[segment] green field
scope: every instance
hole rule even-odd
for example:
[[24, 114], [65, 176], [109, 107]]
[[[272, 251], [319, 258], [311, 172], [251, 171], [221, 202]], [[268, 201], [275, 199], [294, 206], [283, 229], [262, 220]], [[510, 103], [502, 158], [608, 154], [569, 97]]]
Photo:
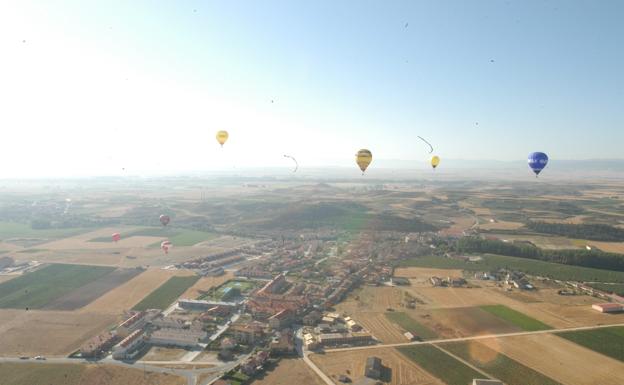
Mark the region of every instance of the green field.
[[159, 309], [164, 310], [170, 305], [183, 293], [197, 281], [201, 277], [197, 276], [186, 276], [184, 277], [172, 277], [151, 293], [140, 302], [134, 306], [134, 310]]
[[526, 331], [535, 331], [552, 329], [550, 326], [503, 305], [483, 305], [485, 306], [480, 306], [480, 308]]
[[624, 362], [624, 327], [612, 327], [608, 328], [596, 329], [593, 330], [577, 331], [558, 333], [557, 335], [564, 338], [595, 351]]
[[200, 295], [198, 299], [204, 299], [208, 298], [212, 300], [220, 301], [223, 300], [224, 294], [229, 290], [234, 289], [238, 289], [241, 294], [247, 294], [258, 285], [254, 282], [250, 281], [233, 279], [228, 281], [204, 294]]
[[58, 264], [54, 264], [26, 274], [0, 284], [0, 308], [31, 308], [35, 309], [43, 307], [52, 301], [115, 270], [115, 267]]
[[406, 331], [410, 332], [415, 336], [417, 336], [424, 340], [437, 338], [437, 334], [433, 331], [415, 320], [410, 316], [403, 312], [386, 312], [385, 315], [390, 321], [397, 324]]
[[596, 289], [608, 292], [614, 293], [619, 295], [624, 296], [624, 284], [617, 284], [591, 283], [587, 285], [590, 286]]
[[[135, 236], [148, 236], [166, 238], [172, 242], [174, 246], [192, 246], [198, 243], [215, 238], [217, 235], [213, 233], [200, 231], [166, 227], [149, 227], [126, 232], [128, 233], [121, 233], [122, 239], [129, 238]], [[112, 242], [111, 236], [104, 236], [91, 239], [89, 242]], [[160, 247], [161, 242], [159, 241], [148, 246], [150, 247]]]
[[439, 345], [444, 349], [461, 358], [478, 368], [509, 385], [561, 385], [561, 384], [522, 364], [481, 344], [472, 342], [459, 342], [455, 343], [448, 343]]
[[448, 385], [467, 385], [471, 383], [474, 378], [483, 378], [483, 375], [432, 345], [421, 345], [408, 346], [396, 348], [398, 351], [430, 373], [443, 381]]
[[47, 239], [58, 239], [72, 236], [92, 230], [93, 229], [81, 228], [37, 229], [32, 229], [29, 224], [9, 222], [0, 222], [0, 240], [5, 240], [13, 238], [24, 238]]
[[468, 262], [456, 259], [432, 256], [426, 257], [413, 258], [401, 261], [400, 265], [405, 266], [456, 269], [461, 269], [471, 271], [490, 271], [504, 268], [522, 271], [530, 275], [547, 276], [556, 279], [565, 280], [624, 283], [624, 272], [606, 270], [546, 262], [537, 260], [523, 258], [494, 255], [483, 255], [481, 261], [475, 262]]

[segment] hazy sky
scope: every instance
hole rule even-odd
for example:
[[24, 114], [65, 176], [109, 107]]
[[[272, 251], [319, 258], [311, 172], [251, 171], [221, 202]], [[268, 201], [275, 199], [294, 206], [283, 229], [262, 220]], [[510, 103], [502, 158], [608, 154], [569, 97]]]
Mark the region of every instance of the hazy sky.
[[[122, 174], [121, 169], [170, 171], [260, 166], [289, 165], [284, 153], [295, 155], [302, 165], [354, 165], [353, 155], [360, 148], [369, 148], [376, 159], [409, 159], [423, 166], [429, 155], [417, 135], [429, 138], [442, 158], [524, 160], [529, 151], [540, 150], [557, 159], [623, 158], [624, 135], [624, 1], [580, 1], [266, 1], [15, 1], [0, 2], [0, 126], [2, 143], [0, 176]], [[222, 150], [215, 141], [215, 131], [226, 128], [231, 138]]]

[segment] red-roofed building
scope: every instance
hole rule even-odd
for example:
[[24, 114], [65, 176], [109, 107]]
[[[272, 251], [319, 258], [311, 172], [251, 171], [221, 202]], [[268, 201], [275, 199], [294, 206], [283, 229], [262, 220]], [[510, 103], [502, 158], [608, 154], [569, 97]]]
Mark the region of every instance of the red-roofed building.
[[593, 309], [603, 313], [613, 313], [620, 312], [624, 311], [624, 306], [623, 304], [615, 303], [604, 303], [602, 304], [593, 304], [592, 307]]
[[120, 360], [124, 359], [131, 358], [138, 352], [140, 347], [145, 343], [145, 337], [142, 330], [138, 329], [133, 332], [116, 345], [113, 348], [113, 358]]

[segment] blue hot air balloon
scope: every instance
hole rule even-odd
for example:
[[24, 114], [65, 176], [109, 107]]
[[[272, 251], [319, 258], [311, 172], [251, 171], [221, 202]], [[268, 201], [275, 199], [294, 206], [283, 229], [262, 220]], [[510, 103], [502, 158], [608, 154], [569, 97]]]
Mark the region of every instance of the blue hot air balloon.
[[532, 169], [536, 176], [545, 168], [548, 162], [548, 157], [545, 153], [541, 152], [534, 152], [528, 155], [528, 166]]

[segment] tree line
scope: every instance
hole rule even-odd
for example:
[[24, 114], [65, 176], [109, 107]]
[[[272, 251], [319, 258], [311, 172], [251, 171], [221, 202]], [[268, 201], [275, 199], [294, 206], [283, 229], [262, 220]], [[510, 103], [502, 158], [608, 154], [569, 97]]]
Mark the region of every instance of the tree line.
[[606, 241], [617, 242], [624, 241], [624, 229], [618, 228], [613, 226], [602, 224], [577, 224], [557, 223], [535, 222], [528, 222], [526, 227], [536, 232], [548, 234], [560, 235], [571, 238], [576, 238], [600, 241]]
[[562, 264], [572, 265], [618, 271], [624, 271], [624, 255], [620, 254], [604, 252], [596, 249], [589, 250], [583, 249], [572, 249], [558, 250], [542, 249], [528, 243], [513, 242], [513, 243], [504, 242], [499, 240], [490, 240], [477, 237], [465, 237], [459, 239], [455, 245], [456, 252], [469, 253], [487, 253], [533, 259]]

